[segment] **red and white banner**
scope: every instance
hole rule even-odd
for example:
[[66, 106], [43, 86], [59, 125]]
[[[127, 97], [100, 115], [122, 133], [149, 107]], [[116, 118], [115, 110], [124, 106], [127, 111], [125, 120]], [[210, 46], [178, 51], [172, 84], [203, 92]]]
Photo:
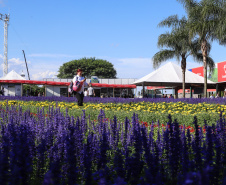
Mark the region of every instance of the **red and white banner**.
[[218, 82], [221, 82], [226, 81], [226, 61], [222, 62], [221, 62], [217, 64], [218, 66]]

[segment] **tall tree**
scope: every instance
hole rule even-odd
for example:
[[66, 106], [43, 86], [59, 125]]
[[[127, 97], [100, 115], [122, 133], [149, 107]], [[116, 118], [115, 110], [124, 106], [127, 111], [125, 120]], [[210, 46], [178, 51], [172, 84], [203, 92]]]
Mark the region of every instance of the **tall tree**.
[[179, 0], [177, 1], [181, 2], [184, 6], [188, 15], [188, 22], [189, 34], [190, 38], [197, 38], [200, 42], [203, 59], [204, 75], [204, 97], [207, 97], [207, 57], [209, 53], [208, 52], [208, 42], [214, 41], [214, 40], [219, 42], [221, 44], [225, 44], [226, 39], [225, 32], [226, 28], [225, 19], [225, 0], [202, 0], [198, 2], [194, 0]]
[[[158, 46], [162, 48], [165, 47], [168, 49], [163, 49], [155, 54], [153, 58], [153, 64], [154, 68], [158, 67], [161, 63], [168, 59], [172, 58], [176, 58], [177, 60], [181, 62], [182, 75], [182, 79], [183, 97], [185, 97], [185, 78], [186, 64], [186, 60], [189, 55], [191, 55], [198, 61], [199, 61], [203, 58], [199, 56], [201, 55], [200, 50], [199, 44], [196, 39], [192, 41], [189, 36], [189, 31], [187, 27], [187, 21], [186, 17], [181, 18], [183, 19], [178, 19], [178, 15], [172, 15], [174, 16], [170, 16], [166, 19], [159, 23], [159, 27], [165, 26], [172, 27], [172, 31], [169, 33], [161, 34], [158, 39]], [[214, 64], [213, 60], [209, 57], [209, 61], [213, 69]]]
[[105, 60], [93, 58], [84, 58], [77, 60], [73, 60], [69, 62], [65, 63], [61, 66], [60, 66], [57, 77], [60, 78], [73, 78], [76, 74], [77, 69], [80, 68], [83, 70], [83, 76], [87, 77], [85, 78], [89, 78], [92, 76], [97, 76], [100, 78], [116, 78], [116, 71], [114, 68], [113, 64]]

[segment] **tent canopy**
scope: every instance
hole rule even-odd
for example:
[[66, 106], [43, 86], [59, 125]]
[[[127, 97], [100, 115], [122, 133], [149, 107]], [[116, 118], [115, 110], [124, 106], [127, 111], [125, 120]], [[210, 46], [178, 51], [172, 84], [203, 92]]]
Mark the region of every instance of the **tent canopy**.
[[1, 80], [26, 80], [26, 79], [17, 73], [13, 70], [11, 71], [5, 76], [1, 78], [0, 79]]
[[[166, 86], [182, 88], [182, 70], [180, 66], [175, 64], [171, 62], [170, 62], [149, 74], [135, 81], [133, 84], [140, 86], [144, 85], [145, 86]], [[204, 78], [190, 71], [186, 70], [185, 75], [185, 84], [186, 88], [193, 87], [203, 87], [204, 85]], [[216, 83], [209, 80], [207, 80], [207, 84], [208, 88], [214, 88], [216, 87]]]

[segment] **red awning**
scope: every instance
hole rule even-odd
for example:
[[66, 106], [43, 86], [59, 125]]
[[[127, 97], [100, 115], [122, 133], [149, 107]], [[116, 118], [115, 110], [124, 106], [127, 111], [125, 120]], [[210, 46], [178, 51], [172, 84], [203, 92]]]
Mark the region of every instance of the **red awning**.
[[[48, 81], [44, 81], [28, 80], [0, 80], [0, 83], [12, 83], [27, 84], [44, 85], [48, 85], [65, 86], [69, 86], [70, 82], [64, 82]], [[96, 83], [92, 83], [93, 88], [94, 87], [98, 87], [113, 88], [136, 88], [136, 85], [124, 84], [126, 85], [118, 84], [106, 84]]]

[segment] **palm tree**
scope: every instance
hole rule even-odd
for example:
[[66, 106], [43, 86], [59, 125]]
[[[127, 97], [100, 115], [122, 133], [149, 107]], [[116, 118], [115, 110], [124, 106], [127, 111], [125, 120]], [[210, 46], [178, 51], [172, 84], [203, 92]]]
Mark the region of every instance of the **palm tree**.
[[[185, 97], [185, 78], [186, 64], [186, 60], [189, 55], [191, 55], [198, 61], [202, 60], [202, 57], [200, 52], [199, 42], [196, 41], [198, 40], [190, 40], [189, 35], [189, 31], [187, 27], [187, 20], [184, 16], [182, 19], [178, 19], [177, 15], [172, 15], [174, 16], [171, 16], [159, 23], [159, 26], [165, 26], [172, 27], [172, 29], [171, 33], [169, 33], [161, 34], [158, 39], [158, 46], [162, 48], [165, 47], [168, 49], [163, 49], [155, 54], [153, 58], [153, 64], [154, 68], [156, 68], [163, 62], [171, 58], [176, 58], [179, 62], [181, 59], [182, 79], [183, 97]], [[211, 69], [213, 69], [214, 65], [213, 59], [209, 58], [208, 62], [210, 62]]]
[[201, 50], [203, 58], [204, 74], [204, 97], [207, 97], [207, 57], [209, 53], [208, 52], [208, 43], [211, 41], [219, 41], [220, 44], [225, 44], [226, 39], [225, 32], [226, 28], [225, 19], [225, 7], [226, 5], [225, 0], [202, 0], [199, 2], [194, 1], [196, 0], [177, 0], [183, 4], [187, 12], [188, 16], [188, 22], [189, 34], [190, 38], [196, 38], [200, 41]]

